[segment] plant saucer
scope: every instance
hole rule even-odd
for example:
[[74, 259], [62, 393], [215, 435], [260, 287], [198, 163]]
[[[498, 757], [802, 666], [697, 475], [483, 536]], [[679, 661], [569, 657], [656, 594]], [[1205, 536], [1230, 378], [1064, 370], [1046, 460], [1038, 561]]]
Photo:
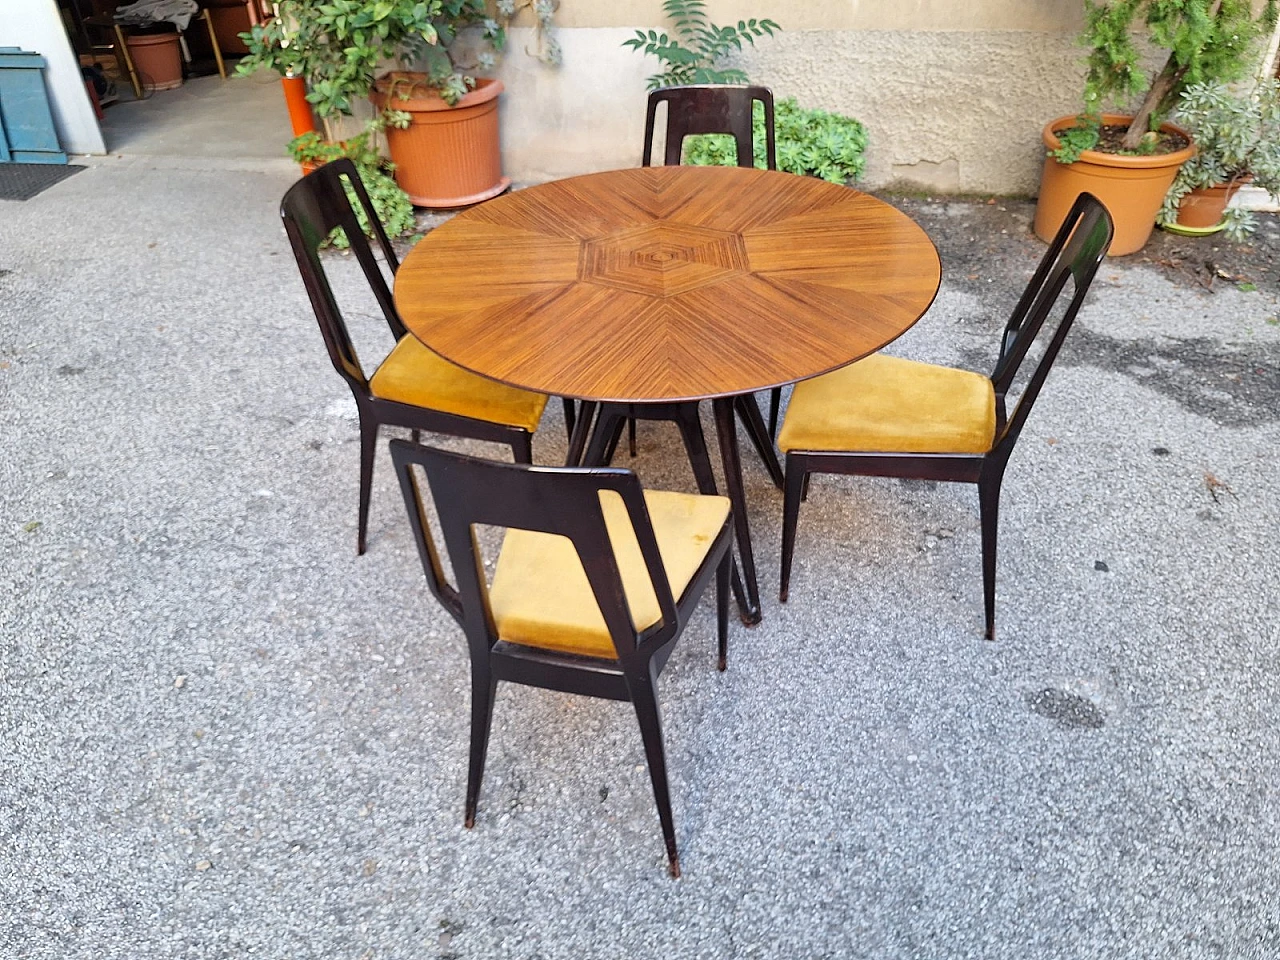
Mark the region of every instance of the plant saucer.
[[1170, 224], [1162, 224], [1161, 228], [1166, 231], [1180, 236], [1197, 237], [1209, 236], [1223, 230], [1225, 226], [1225, 220], [1217, 224], [1206, 227], [1188, 227], [1176, 223]]

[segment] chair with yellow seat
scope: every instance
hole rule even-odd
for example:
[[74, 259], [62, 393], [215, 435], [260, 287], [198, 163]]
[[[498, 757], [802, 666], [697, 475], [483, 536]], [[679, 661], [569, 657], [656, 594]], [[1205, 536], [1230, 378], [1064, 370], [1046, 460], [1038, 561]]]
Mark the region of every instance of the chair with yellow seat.
[[[349, 185], [373, 231], [386, 264], [394, 275], [399, 263], [353, 163], [345, 158], [324, 165], [292, 186], [283, 197], [281, 215], [334, 368], [349, 385], [358, 408], [361, 439], [358, 537], [358, 553], [365, 552], [373, 466], [379, 427], [387, 425], [508, 444], [519, 462], [532, 463], [532, 436], [546, 405], [547, 397], [496, 383], [446, 361], [409, 335], [394, 305], [390, 289], [357, 218], [343, 182]], [[322, 264], [319, 250], [334, 229], [343, 229], [397, 343], [371, 377], [365, 375]], [[566, 421], [572, 430], [573, 405], [566, 400]]]
[[[731, 528], [729, 501], [723, 497], [643, 490], [634, 473], [620, 469], [548, 468], [499, 463], [395, 440], [390, 446], [423, 567], [432, 592], [465, 631], [470, 654], [472, 683], [470, 763], [465, 806], [465, 826], [474, 825], [498, 680], [633, 703], [638, 718], [672, 876], [680, 875], [657, 694], [657, 678], [711, 579], [717, 581], [718, 669], [726, 667]], [[485, 583], [485, 564], [474, 531], [478, 524], [506, 529], [490, 584]], [[456, 585], [449, 584], [432, 534], [419, 476], [425, 474]]]
[[[991, 376], [877, 354], [795, 386], [779, 436], [779, 447], [786, 454], [780, 600], [787, 601], [800, 503], [806, 496], [811, 473], [832, 473], [975, 483], [978, 487], [981, 519], [986, 637], [994, 640], [995, 574], [999, 496], [1003, 477], [1012, 450], [1113, 237], [1112, 219], [1097, 198], [1085, 193], [1078, 198], [1005, 326], [997, 363]], [[1011, 416], [1006, 416], [1006, 398], [1029, 351], [1050, 316], [1057, 314], [1043, 353], [1019, 391]]]

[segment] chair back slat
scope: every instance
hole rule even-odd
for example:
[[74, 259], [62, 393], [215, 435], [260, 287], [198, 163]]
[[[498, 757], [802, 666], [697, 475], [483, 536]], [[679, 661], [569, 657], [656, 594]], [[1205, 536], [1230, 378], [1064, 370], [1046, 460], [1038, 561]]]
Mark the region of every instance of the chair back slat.
[[1017, 400], [1015, 408], [997, 437], [996, 447], [1010, 447], [1019, 434], [1083, 302], [1099, 266], [1110, 246], [1114, 232], [1112, 219], [1105, 207], [1090, 193], [1082, 193], [1076, 200], [1010, 317], [1002, 337], [1000, 355], [991, 378], [997, 395], [1003, 397], [1011, 388], [1022, 364], [1071, 281], [1070, 296], [1042, 354]]
[[659, 103], [667, 103], [667, 120], [665, 142], [664, 165], [672, 166], [681, 164], [684, 137], [692, 135], [725, 134], [733, 136], [736, 146], [738, 167], [755, 166], [753, 128], [753, 105], [756, 100], [763, 104], [766, 141], [766, 162], [768, 170], [776, 169], [776, 152], [773, 95], [767, 87], [742, 85], [691, 85], [661, 88], [649, 92], [642, 166], [651, 166], [656, 111]]
[[395, 308], [391, 290], [359, 223], [347, 191], [348, 186], [362, 207], [389, 268], [394, 273], [398, 268], [398, 261], [354, 164], [346, 157], [324, 165], [292, 186], [282, 200], [281, 215], [311, 303], [335, 368], [356, 389], [367, 393], [367, 381], [319, 254], [323, 244], [335, 228], [342, 228], [394, 337], [398, 340], [408, 333]]
[[[675, 605], [637, 476], [622, 469], [534, 467], [484, 460], [395, 439], [389, 444], [430, 588], [467, 632], [473, 655], [486, 654], [497, 638], [489, 603], [482, 555], [473, 531], [480, 525], [565, 536], [573, 545], [621, 660], [635, 653], [641, 638], [636, 632], [599, 498], [602, 491], [616, 492], [626, 508], [661, 612], [660, 636], [674, 635], [677, 624]], [[439, 555], [430, 533], [415, 467], [425, 472], [457, 586], [456, 590], [445, 581]]]

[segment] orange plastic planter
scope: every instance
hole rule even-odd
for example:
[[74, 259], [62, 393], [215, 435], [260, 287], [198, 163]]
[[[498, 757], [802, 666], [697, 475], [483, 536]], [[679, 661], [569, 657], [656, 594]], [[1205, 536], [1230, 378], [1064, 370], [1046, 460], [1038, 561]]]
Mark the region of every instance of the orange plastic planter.
[[[498, 119], [498, 97], [504, 88], [500, 81], [483, 79], [452, 108], [433, 91], [424, 87], [422, 75], [400, 73], [384, 78], [377, 83], [373, 97], [376, 107], [410, 112], [410, 125], [403, 129], [388, 127], [385, 132], [397, 182], [415, 205], [434, 208], [464, 207], [496, 196], [509, 188], [510, 179], [502, 175]], [[401, 92], [408, 93], [410, 99], [400, 99]]]
[[[1131, 254], [1141, 249], [1153, 230], [1156, 216], [1165, 195], [1181, 165], [1196, 152], [1193, 144], [1169, 155], [1125, 156], [1086, 150], [1075, 163], [1063, 164], [1046, 155], [1034, 224], [1035, 234], [1047, 242], [1053, 238], [1078, 195], [1083, 192], [1092, 193], [1105, 205], [1115, 222], [1115, 236], [1110, 251], [1111, 257]], [[1074, 126], [1077, 117], [1060, 117], [1045, 126], [1042, 136], [1047, 150], [1057, 149], [1059, 142], [1055, 132]], [[1105, 125], [1129, 124], [1132, 117], [1106, 113], [1102, 118]], [[1187, 131], [1165, 122], [1160, 130], [1191, 138]]]

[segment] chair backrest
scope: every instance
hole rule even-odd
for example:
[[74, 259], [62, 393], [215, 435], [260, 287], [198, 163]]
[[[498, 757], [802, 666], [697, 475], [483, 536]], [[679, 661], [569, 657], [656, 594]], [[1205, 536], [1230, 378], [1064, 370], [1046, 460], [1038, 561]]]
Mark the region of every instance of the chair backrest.
[[681, 164], [683, 141], [686, 136], [704, 134], [727, 134], [733, 136], [736, 142], [738, 167], [753, 167], [755, 161], [753, 143], [753, 101], [763, 103], [767, 169], [776, 170], [776, 152], [773, 95], [767, 87], [741, 85], [692, 85], [661, 88], [651, 91], [648, 98], [644, 149], [642, 166], [651, 166], [655, 119], [658, 103], [667, 102], [667, 120], [664, 165], [672, 166]]
[[[489, 605], [483, 558], [475, 536], [475, 525], [522, 529], [568, 537], [577, 552], [620, 659], [633, 655], [641, 642], [670, 636], [678, 626], [675, 605], [639, 481], [635, 474], [623, 469], [535, 467], [480, 459], [394, 439], [390, 447], [423, 567], [433, 594], [465, 630], [473, 657], [486, 656], [497, 637]], [[637, 636], [599, 497], [602, 491], [616, 492], [625, 507], [658, 602], [661, 621]], [[426, 473], [457, 587], [448, 584], [430, 528], [415, 467]]]
[[1009, 449], [1020, 432], [1068, 332], [1083, 302], [1098, 268], [1112, 242], [1114, 231], [1112, 218], [1102, 203], [1089, 193], [1082, 193], [1076, 200], [1014, 310], [1006, 326], [1001, 343], [1000, 355], [991, 378], [997, 395], [1002, 398], [1010, 390], [1023, 362], [1049, 317], [1060, 302], [1069, 280], [1073, 281], [1070, 296], [1042, 354], [1017, 400], [1015, 408], [997, 436], [995, 447]]
[[391, 292], [350, 201], [351, 194], [360, 203], [384, 257], [393, 274], [399, 267], [398, 261], [354, 164], [346, 157], [326, 164], [294, 184], [284, 195], [280, 212], [310, 300], [334, 366], [354, 388], [367, 393], [368, 385], [321, 260], [320, 249], [335, 228], [342, 228], [397, 342], [407, 332], [395, 308]]

